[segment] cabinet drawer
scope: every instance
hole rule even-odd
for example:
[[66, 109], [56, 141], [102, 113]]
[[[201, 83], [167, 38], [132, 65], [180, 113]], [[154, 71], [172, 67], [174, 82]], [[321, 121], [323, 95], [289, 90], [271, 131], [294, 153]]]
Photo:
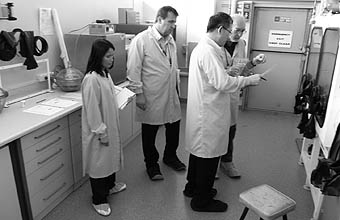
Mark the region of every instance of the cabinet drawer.
[[66, 117], [63, 118], [49, 124], [30, 133], [26, 135], [21, 138], [21, 142], [22, 148], [23, 150], [39, 142], [62, 129], [67, 127], [68, 126]]
[[69, 116], [69, 124], [71, 125], [77, 122], [81, 121], [81, 114], [82, 110], [80, 109], [76, 111], [70, 114], [69, 114], [68, 118]]
[[55, 200], [65, 192], [71, 187], [72, 187], [73, 181], [72, 172], [73, 171], [69, 170], [54, 181], [30, 199], [33, 216], [34, 218], [48, 206], [52, 204]]
[[53, 148], [55, 148], [63, 142], [68, 143], [69, 139], [68, 135], [68, 130], [66, 129], [61, 129], [63, 130], [58, 130], [58, 131], [47, 138], [46, 138], [40, 142], [24, 150], [23, 153], [24, 162], [27, 163], [41, 154]]
[[74, 124], [70, 126], [70, 134], [71, 146], [72, 146], [76, 145], [81, 144], [82, 140], [82, 139], [81, 122], [78, 122], [74, 123]]
[[30, 175], [31, 173], [40, 168], [44, 166], [66, 151], [70, 150], [69, 146], [69, 142], [61, 142], [54, 147], [43, 153], [42, 153], [37, 157], [25, 164], [26, 176]]
[[58, 156], [40, 169], [37, 170], [28, 176], [27, 177], [27, 183], [30, 195], [30, 197], [33, 197], [36, 193], [40, 191], [61, 175], [72, 170], [71, 159], [70, 151], [65, 151], [60, 155]]

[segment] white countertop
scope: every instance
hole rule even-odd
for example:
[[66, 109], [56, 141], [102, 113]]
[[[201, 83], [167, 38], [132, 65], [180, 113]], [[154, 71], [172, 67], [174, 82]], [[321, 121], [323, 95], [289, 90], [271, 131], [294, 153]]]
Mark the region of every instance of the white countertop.
[[[0, 115], [0, 148], [17, 139], [41, 127], [46, 125], [71, 113], [81, 108], [82, 104], [81, 99], [76, 99], [69, 96], [64, 96], [68, 93], [58, 90], [53, 90], [53, 92], [40, 95], [29, 99], [25, 101], [25, 106], [23, 107], [21, 102], [16, 103], [11, 105], [7, 108], [4, 108]], [[25, 112], [23, 111], [37, 105], [37, 102], [46, 99], [46, 101], [57, 97], [62, 99], [73, 100], [79, 102], [58, 112], [50, 116]], [[80, 91], [74, 93], [80, 93]]]

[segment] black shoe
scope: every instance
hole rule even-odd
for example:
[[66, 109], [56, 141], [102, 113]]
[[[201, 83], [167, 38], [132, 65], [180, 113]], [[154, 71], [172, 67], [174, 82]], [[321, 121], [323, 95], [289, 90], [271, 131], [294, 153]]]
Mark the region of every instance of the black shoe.
[[176, 159], [169, 159], [171, 160], [165, 159], [163, 159], [163, 163], [172, 168], [173, 170], [178, 171], [182, 171], [186, 170], [186, 168], [185, 164], [181, 162], [178, 158], [174, 158]]
[[[194, 192], [193, 190], [189, 190], [185, 189], [184, 191], [183, 189], [183, 194], [187, 197], [192, 198], [194, 196]], [[214, 188], [212, 188], [210, 192], [211, 198], [214, 198], [217, 194], [217, 190]]]
[[150, 179], [153, 181], [163, 180], [164, 178], [161, 172], [160, 171], [159, 167], [149, 167], [151, 168], [147, 168], [147, 173]]
[[227, 203], [225, 203], [219, 200], [212, 200], [208, 205], [201, 207], [196, 207], [192, 201], [191, 202], [190, 204], [192, 209], [195, 211], [200, 212], [224, 212], [226, 211], [228, 207]]

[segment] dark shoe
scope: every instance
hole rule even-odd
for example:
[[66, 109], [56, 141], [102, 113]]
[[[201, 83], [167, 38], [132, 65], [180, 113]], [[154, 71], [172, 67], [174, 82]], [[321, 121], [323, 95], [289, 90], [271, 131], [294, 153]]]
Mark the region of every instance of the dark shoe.
[[194, 211], [201, 212], [224, 212], [226, 211], [228, 207], [227, 203], [225, 203], [219, 200], [212, 200], [208, 205], [201, 207], [196, 207], [192, 201], [191, 202], [191, 207]]
[[150, 179], [153, 181], [163, 180], [164, 178], [160, 171], [159, 167], [149, 167], [151, 168], [147, 168], [147, 173]]
[[167, 160], [163, 159], [163, 163], [172, 168], [173, 170], [178, 171], [182, 171], [186, 170], [186, 168], [185, 164], [181, 162], [178, 158], [174, 158], [176, 159]]
[[[187, 197], [192, 198], [194, 196], [194, 192], [193, 190], [189, 190], [185, 189], [184, 191], [183, 189], [183, 194]], [[217, 190], [214, 188], [212, 188], [210, 192], [211, 196], [211, 198], [214, 198], [217, 194]]]

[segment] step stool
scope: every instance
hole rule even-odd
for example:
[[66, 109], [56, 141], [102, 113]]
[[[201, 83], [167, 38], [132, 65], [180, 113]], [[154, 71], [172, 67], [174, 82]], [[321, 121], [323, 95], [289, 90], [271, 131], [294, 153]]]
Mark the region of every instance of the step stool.
[[292, 199], [270, 186], [266, 184], [262, 184], [264, 185], [257, 186], [250, 189], [241, 193], [239, 197], [240, 202], [244, 204], [245, 206], [240, 220], [244, 220], [249, 210], [250, 209], [256, 213], [260, 218], [260, 220], [273, 220], [278, 218], [282, 216], [283, 220], [287, 220], [287, 213], [294, 210], [296, 206], [296, 202]]

